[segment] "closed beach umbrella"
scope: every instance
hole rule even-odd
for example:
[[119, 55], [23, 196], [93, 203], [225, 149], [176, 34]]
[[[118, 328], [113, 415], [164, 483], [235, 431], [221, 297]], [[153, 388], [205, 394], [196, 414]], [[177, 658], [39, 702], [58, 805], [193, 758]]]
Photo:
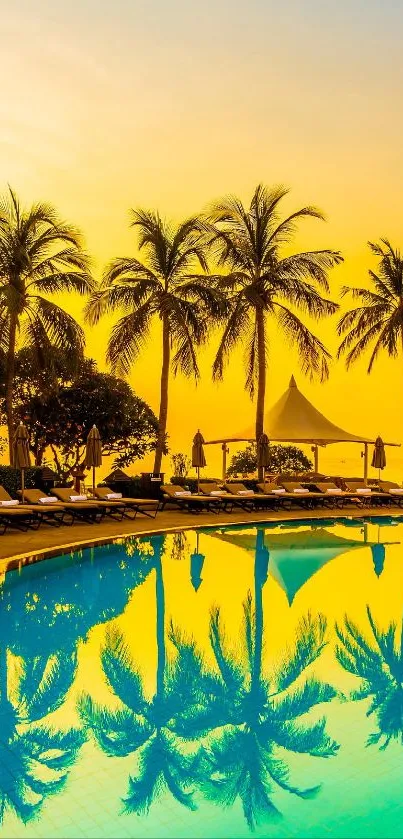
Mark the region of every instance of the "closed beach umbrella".
[[375, 442], [375, 444], [371, 463], [372, 467], [379, 470], [379, 478], [380, 476], [380, 470], [384, 469], [386, 465], [386, 458], [384, 444], [382, 439], [379, 435]]
[[197, 490], [199, 493], [199, 488], [200, 468], [204, 468], [206, 466], [206, 462], [203, 445], [205, 441], [202, 435], [199, 430], [196, 434], [193, 440], [192, 455], [192, 466], [197, 469]]
[[13, 440], [13, 467], [21, 470], [22, 503], [24, 503], [25, 477], [24, 470], [30, 467], [29, 437], [27, 428], [21, 421], [16, 429]]
[[92, 468], [93, 472], [93, 490], [95, 490], [95, 469], [102, 465], [102, 445], [99, 432], [96, 426], [94, 424], [88, 435], [86, 445], [86, 457], [85, 462], [87, 468]]
[[190, 559], [190, 573], [191, 583], [196, 593], [201, 584], [203, 579], [201, 575], [205, 559], [205, 555], [199, 552], [199, 534], [197, 531], [196, 538], [196, 547], [195, 551], [191, 554]]
[[258, 467], [263, 469], [264, 482], [265, 478], [266, 470], [270, 464], [270, 459], [269, 440], [266, 434], [263, 433], [260, 437], [257, 444], [257, 461]]

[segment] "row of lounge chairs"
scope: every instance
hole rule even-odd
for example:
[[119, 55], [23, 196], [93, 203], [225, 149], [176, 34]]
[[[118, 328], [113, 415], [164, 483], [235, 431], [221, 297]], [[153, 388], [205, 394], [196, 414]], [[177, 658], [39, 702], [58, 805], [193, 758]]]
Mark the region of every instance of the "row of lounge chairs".
[[0, 485], [0, 534], [11, 528], [23, 531], [38, 529], [42, 523], [57, 527], [64, 525], [71, 525], [76, 521], [96, 524], [101, 522], [106, 516], [118, 520], [125, 518], [135, 519], [139, 512], [154, 519], [160, 506], [158, 500], [125, 498], [106, 487], [96, 488], [92, 498], [74, 494], [71, 488], [55, 488], [50, 496], [37, 489], [25, 489], [24, 494], [24, 505], [20, 500], [22, 491], [18, 492], [20, 499], [13, 499], [4, 488]]
[[390, 482], [381, 482], [377, 489], [365, 487], [363, 482], [355, 481], [345, 481], [344, 489], [329, 481], [306, 485], [295, 481], [284, 481], [280, 483], [258, 483], [255, 490], [249, 490], [243, 483], [235, 482], [221, 484], [211, 481], [199, 481], [199, 493], [192, 493], [177, 485], [170, 484], [162, 487], [163, 498], [162, 509], [168, 504], [174, 504], [177, 508], [196, 513], [206, 511], [217, 513], [221, 511], [229, 512], [239, 509], [249, 512], [256, 510], [276, 510], [297, 508], [304, 509], [312, 509], [319, 507], [335, 509], [353, 505], [361, 509], [370, 506], [403, 506], [403, 489]]
[[99, 524], [106, 516], [119, 521], [125, 518], [135, 519], [139, 512], [154, 519], [159, 509], [164, 509], [169, 503], [178, 509], [194, 513], [205, 511], [218, 513], [242, 510], [246, 512], [289, 509], [340, 508], [350, 504], [361, 510], [369, 506], [403, 506], [403, 489], [390, 482], [380, 482], [378, 488], [368, 488], [358, 481], [345, 481], [344, 489], [329, 481], [307, 485], [293, 481], [286, 481], [277, 484], [271, 483], [258, 483], [255, 490], [250, 490], [242, 483], [219, 484], [211, 481], [200, 481], [200, 490], [198, 494], [185, 491], [182, 487], [172, 484], [162, 486], [162, 500], [123, 497], [108, 487], [97, 487], [91, 497], [75, 495], [71, 488], [55, 488], [50, 496], [37, 489], [24, 490], [24, 505], [17, 499], [12, 499], [5, 489], [0, 486], [0, 534], [11, 528], [25, 531], [38, 528], [42, 524], [58, 527], [62, 525], [71, 525], [76, 521]]

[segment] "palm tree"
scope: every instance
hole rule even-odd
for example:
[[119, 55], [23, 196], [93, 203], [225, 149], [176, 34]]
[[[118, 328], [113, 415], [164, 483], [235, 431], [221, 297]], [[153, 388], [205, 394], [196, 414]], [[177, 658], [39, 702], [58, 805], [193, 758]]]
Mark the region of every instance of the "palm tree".
[[325, 731], [325, 717], [313, 723], [308, 720], [303, 724], [296, 722], [316, 706], [335, 698], [336, 692], [331, 685], [319, 682], [313, 675], [304, 678], [307, 669], [320, 655], [325, 645], [326, 622], [323, 616], [304, 618], [297, 629], [294, 650], [288, 650], [284, 659], [270, 676], [263, 674], [262, 662], [264, 621], [262, 593], [267, 577], [269, 554], [265, 547], [263, 529], [258, 529], [255, 562], [255, 608], [250, 592], [244, 605], [244, 625], [242, 637], [242, 656], [239, 660], [228, 648], [219, 608], [213, 609], [210, 624], [210, 641], [216, 665], [215, 673], [207, 670], [200, 655], [194, 654], [194, 664], [187, 667], [198, 687], [198, 695], [189, 706], [182, 705], [174, 723], [178, 735], [192, 739], [207, 737], [207, 755], [201, 787], [208, 798], [225, 806], [231, 806], [239, 796], [249, 828], [253, 829], [258, 822], [278, 813], [271, 796], [276, 786], [302, 798], [312, 798], [320, 788], [300, 789], [289, 782], [287, 765], [276, 749], [322, 757], [334, 756], [339, 746]]
[[75, 653], [57, 653], [50, 657], [38, 656], [32, 659], [21, 659], [13, 671], [18, 676], [9, 681], [7, 671], [10, 654], [3, 642], [0, 653], [0, 704], [1, 726], [0, 749], [0, 825], [7, 809], [11, 809], [25, 823], [38, 813], [46, 797], [59, 791], [67, 779], [68, 768], [73, 764], [84, 739], [81, 731], [74, 729], [60, 730], [42, 722], [43, 718], [61, 706], [72, 683], [76, 670], [77, 661]]
[[392, 357], [396, 357], [403, 348], [403, 260], [398, 250], [393, 248], [386, 238], [377, 243], [368, 243], [370, 250], [379, 259], [377, 272], [368, 271], [373, 289], [343, 287], [342, 295], [350, 294], [362, 304], [347, 312], [341, 319], [338, 325], [338, 333], [345, 336], [338, 350], [338, 357], [345, 353], [347, 367], [359, 359], [372, 344], [368, 367], [370, 373], [374, 363], [380, 352], [384, 350]]
[[313, 207], [305, 207], [280, 220], [279, 205], [288, 192], [282, 186], [269, 189], [259, 184], [247, 209], [237, 197], [229, 197], [215, 204], [208, 213], [206, 226], [219, 268], [227, 269], [228, 274], [215, 276], [218, 287], [229, 295], [231, 307], [213, 367], [213, 374], [216, 379], [222, 379], [225, 364], [235, 346], [241, 344], [245, 347], [246, 388], [253, 399], [257, 385], [256, 422], [256, 440], [263, 433], [268, 349], [270, 342], [270, 324], [277, 324], [289, 342], [297, 346], [302, 368], [305, 373], [319, 374], [323, 380], [327, 375], [329, 354], [322, 343], [303, 322], [297, 313], [301, 312], [317, 319], [334, 313], [338, 307], [335, 303], [322, 297], [318, 289], [328, 291], [328, 269], [342, 261], [340, 253], [329, 249], [282, 255], [282, 247], [291, 244], [299, 219], [310, 218], [323, 219], [322, 213]]
[[367, 612], [371, 633], [371, 640], [350, 620], [346, 616], [343, 629], [337, 625], [336, 630], [340, 643], [336, 649], [336, 656], [343, 668], [361, 680], [361, 684], [358, 690], [352, 692], [350, 698], [354, 700], [371, 699], [366, 716], [376, 716], [377, 730], [368, 737], [367, 745], [380, 743], [380, 749], [384, 750], [393, 738], [403, 744], [403, 620], [398, 624], [392, 621], [384, 631], [378, 626], [368, 605]]
[[[165, 598], [161, 559], [164, 545], [164, 536], [154, 538], [154, 564], [156, 576], [156, 624], [157, 658], [155, 695], [148, 701], [144, 694], [141, 678], [122, 634], [113, 627], [107, 631], [106, 642], [101, 655], [101, 662], [107, 683], [113, 693], [120, 701], [120, 706], [116, 711], [98, 705], [87, 695], [81, 696], [78, 705], [80, 715], [86, 728], [92, 731], [99, 746], [106, 754], [117, 757], [135, 753], [139, 758], [139, 769], [136, 777], [130, 776], [128, 793], [124, 800], [125, 812], [147, 813], [152, 803], [164, 789], [168, 789], [177, 802], [191, 809], [195, 807], [192, 795], [192, 784], [196, 776], [197, 756], [179, 747], [172, 722], [174, 715], [178, 713], [178, 707], [189, 699], [188, 683], [176, 677], [176, 666], [167, 662], [165, 628]], [[182, 664], [179, 668], [181, 675], [186, 669]]]
[[199, 378], [196, 348], [206, 340], [209, 318], [218, 316], [223, 305], [217, 292], [211, 286], [207, 277], [192, 275], [196, 264], [205, 272], [207, 268], [199, 222], [194, 218], [176, 226], [164, 222], [157, 213], [140, 209], [131, 212], [131, 226], [137, 228], [139, 235], [139, 250], [144, 252], [146, 259], [142, 262], [133, 257], [115, 259], [106, 270], [101, 289], [95, 292], [87, 307], [87, 318], [91, 324], [96, 324], [104, 313], [120, 310], [125, 313], [114, 326], [108, 343], [107, 358], [112, 367], [122, 374], [126, 374], [141, 351], [148, 337], [151, 325], [156, 318], [160, 320], [162, 333], [162, 363], [160, 387], [159, 434], [155, 455], [154, 472], [160, 474], [162, 458], [165, 451], [168, 408], [169, 376], [171, 369], [175, 375], [179, 371], [189, 377]]
[[73, 317], [49, 299], [49, 295], [76, 292], [82, 295], [89, 293], [94, 287], [89, 271], [89, 260], [82, 248], [80, 236], [74, 228], [60, 220], [55, 210], [49, 205], [40, 203], [33, 205], [28, 211], [23, 209], [15, 193], [10, 187], [9, 193], [0, 199], [0, 344], [6, 356], [5, 402], [11, 458], [14, 423], [13, 397], [14, 393], [15, 359], [18, 337], [22, 333], [24, 343], [32, 347], [39, 356], [44, 357], [52, 347], [61, 348], [68, 353], [74, 353], [84, 345], [84, 333]]

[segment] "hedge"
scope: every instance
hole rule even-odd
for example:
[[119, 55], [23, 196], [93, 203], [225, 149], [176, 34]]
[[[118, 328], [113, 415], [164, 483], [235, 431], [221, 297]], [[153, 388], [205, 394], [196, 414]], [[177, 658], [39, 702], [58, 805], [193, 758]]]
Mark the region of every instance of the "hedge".
[[[17, 491], [21, 489], [21, 471], [10, 466], [0, 465], [0, 483], [13, 499], [17, 497]], [[25, 488], [39, 488], [45, 490], [50, 484], [42, 481], [42, 470], [38, 467], [31, 467], [24, 470], [25, 478]]]

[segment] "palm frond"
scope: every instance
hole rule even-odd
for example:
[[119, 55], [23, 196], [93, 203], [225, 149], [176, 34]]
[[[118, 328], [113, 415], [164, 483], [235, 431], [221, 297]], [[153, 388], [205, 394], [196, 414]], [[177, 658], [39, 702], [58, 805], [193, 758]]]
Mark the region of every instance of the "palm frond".
[[293, 649], [287, 651], [282, 662], [274, 675], [274, 682], [278, 692], [285, 691], [295, 682], [311, 663], [313, 663], [320, 655], [326, 645], [326, 635], [327, 623], [325, 615], [319, 614], [313, 618], [309, 611], [301, 620], [296, 629], [296, 641]]
[[112, 625], [107, 628], [105, 644], [101, 651], [101, 664], [108, 685], [114, 694], [119, 698], [122, 703], [135, 713], [139, 714], [144, 712], [145, 701], [140, 674], [136, 670], [127, 645], [121, 632]]
[[299, 353], [299, 359], [301, 368], [304, 374], [308, 375], [312, 381], [317, 376], [321, 382], [325, 381], [328, 377], [329, 373], [328, 361], [331, 357], [329, 352], [324, 345], [303, 323], [292, 311], [278, 302], [276, 302], [275, 307], [278, 311], [277, 319], [280, 326], [290, 343], [296, 345]]

